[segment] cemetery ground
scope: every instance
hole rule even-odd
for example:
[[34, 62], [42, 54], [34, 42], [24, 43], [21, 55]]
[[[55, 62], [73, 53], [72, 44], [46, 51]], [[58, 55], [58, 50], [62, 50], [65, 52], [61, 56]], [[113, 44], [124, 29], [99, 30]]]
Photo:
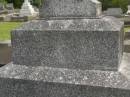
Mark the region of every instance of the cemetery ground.
[[9, 40], [10, 40], [10, 31], [18, 27], [23, 23], [21, 22], [0, 22], [0, 41]]

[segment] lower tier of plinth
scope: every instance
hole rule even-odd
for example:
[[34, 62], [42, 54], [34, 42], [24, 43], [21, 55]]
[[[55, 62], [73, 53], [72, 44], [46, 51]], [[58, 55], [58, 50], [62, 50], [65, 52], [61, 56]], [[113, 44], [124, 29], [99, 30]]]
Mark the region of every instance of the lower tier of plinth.
[[[56, 68], [39, 66], [35, 67], [22, 65], [16, 65], [12, 63], [9, 64], [1, 68], [0, 69], [0, 97], [130, 97], [130, 83], [129, 76], [126, 74], [129, 74], [130, 63], [129, 58], [130, 60], [130, 53], [124, 53], [124, 55], [122, 63], [119, 70], [120, 72], [113, 71], [109, 71], [89, 70], [80, 70], [72, 69]], [[128, 73], [123, 73], [125, 71]]]

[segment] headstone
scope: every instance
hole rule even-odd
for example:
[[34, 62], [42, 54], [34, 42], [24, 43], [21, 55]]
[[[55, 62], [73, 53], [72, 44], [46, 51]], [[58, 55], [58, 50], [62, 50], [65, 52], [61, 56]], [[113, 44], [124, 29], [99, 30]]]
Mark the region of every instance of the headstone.
[[[40, 14], [41, 20], [36, 20], [25, 23], [22, 27], [12, 31], [11, 35], [12, 37], [12, 51], [13, 49], [12, 58], [12, 63], [5, 66], [0, 69], [0, 89], [0, 93], [1, 97], [129, 97], [130, 93], [130, 81], [128, 76], [123, 72], [128, 70], [123, 69], [123, 66], [128, 66], [129, 62], [128, 59], [130, 58], [129, 53], [123, 54], [123, 39], [124, 35], [123, 30], [124, 23], [113, 17], [105, 16], [101, 16], [101, 3], [96, 0], [44, 0], [43, 6], [40, 9]], [[86, 10], [83, 9], [86, 8]]]
[[6, 5], [6, 9], [8, 10], [8, 13], [14, 13], [14, 8], [13, 3], [10, 3]]
[[4, 9], [4, 4], [0, 3], [0, 10], [4, 10], [5, 8]]
[[28, 17], [32, 16], [36, 16], [37, 15], [37, 11], [36, 13], [33, 7], [28, 0], [24, 0], [24, 2], [20, 11], [20, 16], [30, 16]]
[[3, 14], [8, 13], [6, 11], [3, 3], [0, 3], [0, 14]]
[[128, 9], [127, 14], [129, 14], [130, 16], [130, 5], [128, 5]]
[[105, 15], [117, 17], [121, 17], [123, 14], [123, 12], [121, 8], [108, 8], [107, 11], [104, 12]]

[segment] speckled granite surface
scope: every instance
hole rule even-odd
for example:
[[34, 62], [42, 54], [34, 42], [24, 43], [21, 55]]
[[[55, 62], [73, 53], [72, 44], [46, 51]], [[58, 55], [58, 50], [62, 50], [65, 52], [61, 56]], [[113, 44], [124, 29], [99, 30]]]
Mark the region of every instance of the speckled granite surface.
[[124, 23], [113, 17], [108, 16], [104, 16], [100, 18], [92, 18], [94, 19], [89, 18], [87, 19], [86, 17], [80, 18], [75, 18], [74, 20], [74, 17], [69, 19], [61, 18], [63, 19], [56, 19], [52, 20], [54, 19], [44, 20], [36, 20], [30, 21], [26, 23], [20, 27], [16, 29], [17, 31], [22, 30], [28, 30], [26, 31], [35, 30], [46, 31], [50, 30], [55, 31], [55, 30], [60, 31], [120, 31], [122, 28], [124, 24]]
[[100, 2], [97, 0], [44, 0], [43, 3], [43, 4], [40, 9], [40, 17], [42, 18], [57, 17], [82, 17], [82, 16], [87, 17], [96, 17], [100, 15], [101, 15], [102, 11], [100, 10], [102, 10], [102, 6]]
[[13, 57], [12, 57], [14, 64], [20, 64], [36, 66], [45, 66], [54, 67], [65, 68], [78, 69], [87, 70], [85, 69], [94, 70], [115, 70], [117, 71], [122, 56], [123, 46], [123, 23], [119, 21], [115, 18], [109, 17], [104, 17], [100, 19], [78, 19], [56, 20], [43, 20], [39, 21], [35, 20], [27, 23], [21, 27], [17, 29], [12, 32], [12, 39]]
[[109, 17], [105, 17], [101, 15], [101, 3], [96, 0], [44, 0], [43, 6], [40, 11], [40, 16], [46, 20], [37, 20], [25, 23], [25, 25], [13, 31], [12, 32], [12, 38], [11, 36], [13, 50], [12, 63], [0, 68], [0, 97], [130, 97], [130, 86], [129, 65], [130, 53], [123, 53], [123, 23], [119, 21], [115, 18]]
[[1, 86], [0, 87], [0, 96], [3, 97], [129, 97], [130, 93], [129, 90], [114, 88], [100, 87], [96, 87], [80, 85], [68, 84], [54, 83], [38, 81], [27, 80], [5, 79], [0, 79]]
[[[130, 83], [129, 76], [125, 75], [121, 72], [112, 71], [108, 71], [88, 70], [75, 70], [73, 69], [55, 68], [38, 66], [36, 67], [21, 65], [16, 65], [12, 63], [10, 63], [0, 69], [0, 93], [1, 97], [7, 97], [5, 96], [12, 97], [85, 97], [129, 97], [130, 93]], [[124, 55], [123, 60], [121, 65], [127, 65], [127, 68], [129, 68], [130, 66], [129, 62], [130, 54], [128, 53], [124, 53]], [[128, 73], [129, 71], [130, 73], [129, 69], [128, 69], [120, 67]]]

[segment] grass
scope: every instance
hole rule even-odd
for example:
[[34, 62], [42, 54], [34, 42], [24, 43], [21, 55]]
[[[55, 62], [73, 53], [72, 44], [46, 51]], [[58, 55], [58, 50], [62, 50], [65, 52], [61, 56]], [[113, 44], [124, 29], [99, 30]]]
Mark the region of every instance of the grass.
[[129, 31], [130, 33], [130, 25], [129, 27], [125, 27], [124, 30], [126, 32], [128, 32]]
[[10, 31], [16, 28], [17, 27], [18, 27], [23, 23], [19, 22], [0, 22], [0, 41], [9, 40], [10, 38]]

